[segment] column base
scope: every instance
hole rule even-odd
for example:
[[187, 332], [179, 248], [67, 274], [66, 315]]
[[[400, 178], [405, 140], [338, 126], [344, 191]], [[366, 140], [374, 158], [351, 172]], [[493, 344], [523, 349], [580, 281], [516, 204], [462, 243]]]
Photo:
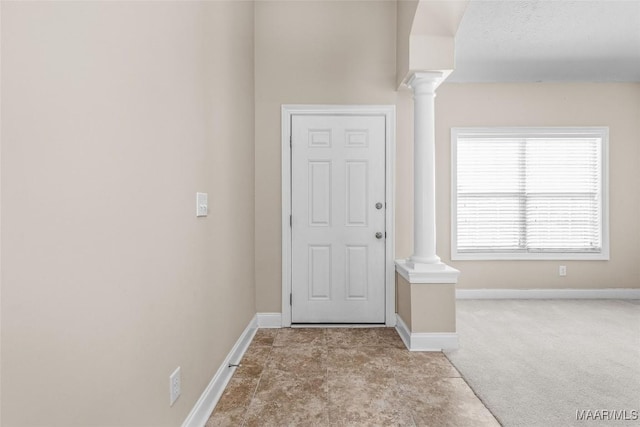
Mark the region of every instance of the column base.
[[441, 284], [448, 283], [457, 283], [460, 271], [451, 267], [446, 264], [441, 262], [430, 264], [417, 263], [410, 260], [396, 260], [396, 270], [408, 283], [437, 283]]

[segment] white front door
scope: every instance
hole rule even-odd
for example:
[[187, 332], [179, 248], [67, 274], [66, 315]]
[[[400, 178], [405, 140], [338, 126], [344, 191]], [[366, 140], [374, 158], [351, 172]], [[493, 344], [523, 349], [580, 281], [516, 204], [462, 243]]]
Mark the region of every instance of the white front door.
[[291, 188], [292, 200], [292, 323], [385, 323], [385, 116], [330, 115], [293, 115], [291, 124], [292, 162]]

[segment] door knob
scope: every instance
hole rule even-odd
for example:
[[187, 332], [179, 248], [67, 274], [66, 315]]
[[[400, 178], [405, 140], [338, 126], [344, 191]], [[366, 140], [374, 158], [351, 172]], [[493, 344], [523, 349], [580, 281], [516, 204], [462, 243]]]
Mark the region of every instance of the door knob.
[[376, 232], [375, 236], [377, 239], [381, 239], [383, 237], [383, 233], [379, 232]]
[[375, 204], [376, 209], [380, 210], [381, 208], [382, 210], [383, 204], [379, 202]]

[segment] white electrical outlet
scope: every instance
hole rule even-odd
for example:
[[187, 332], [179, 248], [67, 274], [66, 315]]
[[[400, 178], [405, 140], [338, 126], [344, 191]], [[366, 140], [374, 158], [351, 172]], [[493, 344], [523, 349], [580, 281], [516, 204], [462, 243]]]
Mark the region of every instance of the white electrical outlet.
[[559, 268], [559, 276], [563, 277], [567, 275], [567, 267], [563, 265], [560, 265]]
[[196, 193], [196, 216], [198, 217], [202, 217], [207, 216], [208, 212], [208, 194], [206, 193]]
[[179, 366], [170, 376], [170, 406], [172, 406], [181, 394], [181, 369]]

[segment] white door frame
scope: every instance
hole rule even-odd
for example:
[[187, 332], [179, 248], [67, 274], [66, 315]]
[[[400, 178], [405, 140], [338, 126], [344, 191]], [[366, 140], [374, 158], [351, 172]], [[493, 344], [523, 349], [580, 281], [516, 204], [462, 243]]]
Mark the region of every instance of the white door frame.
[[395, 117], [395, 105], [282, 105], [281, 114], [282, 149], [281, 186], [282, 198], [282, 327], [291, 327], [292, 319], [290, 300], [291, 288], [291, 250], [292, 236], [290, 224], [291, 206], [291, 148], [290, 144], [292, 115], [338, 115], [381, 116], [385, 118], [386, 136], [385, 134], [386, 196], [385, 224], [387, 234], [385, 256], [385, 325], [392, 327], [396, 325], [395, 302], [395, 226], [394, 218], [395, 206], [395, 133], [396, 128]]

